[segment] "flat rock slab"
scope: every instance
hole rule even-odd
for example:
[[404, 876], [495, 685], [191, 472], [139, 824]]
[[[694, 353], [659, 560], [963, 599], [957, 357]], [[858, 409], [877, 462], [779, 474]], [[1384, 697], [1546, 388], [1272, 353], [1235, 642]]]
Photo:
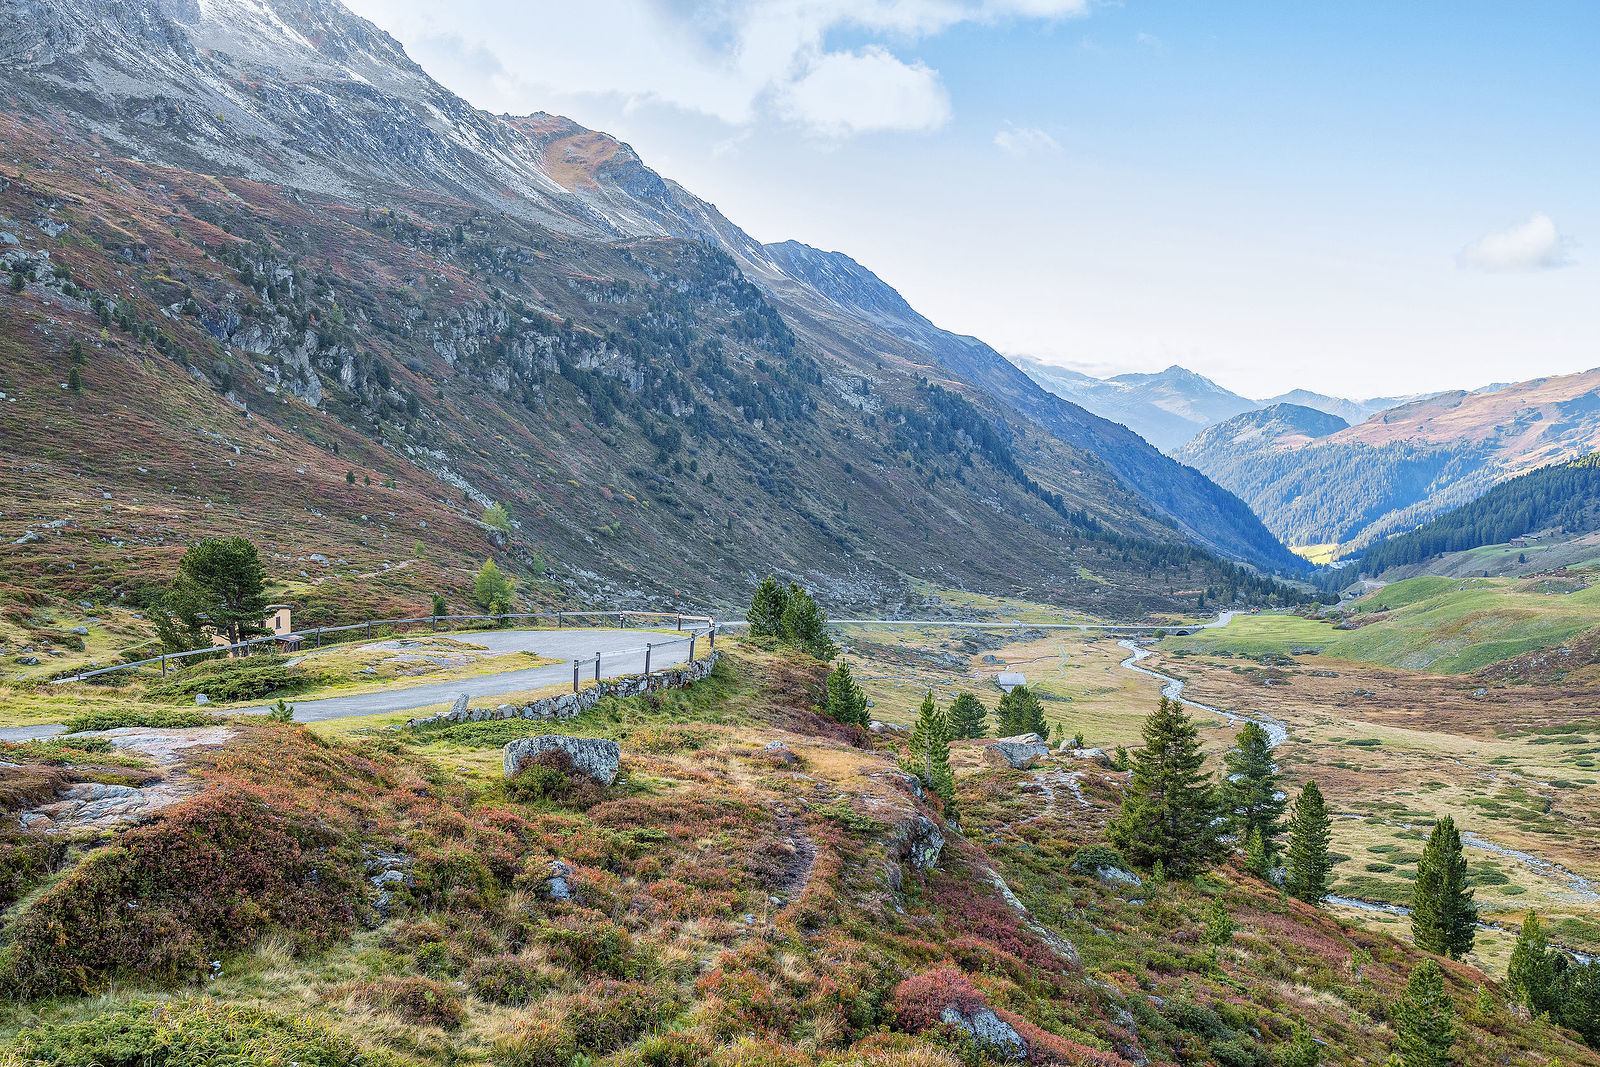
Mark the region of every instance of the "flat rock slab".
[[1026, 734], [1018, 737], [1001, 739], [984, 747], [984, 758], [993, 765], [1024, 769], [1029, 768], [1049, 754], [1048, 746], [1039, 741], [1036, 735]]
[[571, 758], [575, 771], [583, 773], [608, 786], [616, 779], [620, 760], [620, 747], [615, 741], [590, 738], [580, 738], [562, 735], [542, 735], [516, 739], [506, 745], [503, 750], [503, 770], [507, 777], [514, 776], [524, 758], [548, 751], [562, 751]]

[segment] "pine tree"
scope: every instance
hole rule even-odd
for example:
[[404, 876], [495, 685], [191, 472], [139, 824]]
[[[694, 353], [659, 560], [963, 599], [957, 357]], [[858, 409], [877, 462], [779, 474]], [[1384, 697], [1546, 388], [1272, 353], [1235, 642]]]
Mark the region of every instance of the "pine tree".
[[823, 710], [837, 721], [848, 724], [866, 726], [869, 722], [867, 697], [854, 681], [848, 664], [842, 663], [828, 675], [826, 686], [826, 701]]
[[1477, 915], [1472, 892], [1466, 885], [1467, 867], [1460, 836], [1451, 816], [1445, 816], [1436, 823], [1430, 835], [1419, 863], [1412, 898], [1412, 928], [1415, 945], [1426, 951], [1459, 959], [1471, 950], [1475, 939]]
[[749, 624], [749, 635], [754, 638], [775, 638], [780, 635], [782, 615], [787, 603], [787, 593], [785, 587], [774, 577], [770, 575], [760, 582], [752, 598], [751, 605], [746, 617]]
[[1279, 1067], [1320, 1067], [1320, 1049], [1309, 1031], [1303, 1025], [1295, 1025], [1290, 1042], [1278, 1050], [1277, 1059]]
[[987, 730], [988, 710], [977, 696], [968, 692], [962, 692], [953, 701], [948, 711], [952, 736], [957, 739], [973, 739], [985, 737]]
[[1308, 781], [1295, 803], [1289, 830], [1290, 836], [1285, 888], [1289, 895], [1312, 904], [1320, 904], [1328, 895], [1328, 881], [1332, 865], [1329, 856], [1331, 824], [1322, 794], [1314, 781]]
[[1508, 985], [1513, 996], [1535, 1014], [1550, 1012], [1557, 1007], [1557, 954], [1551, 951], [1536, 914], [1530, 911], [1523, 923], [1508, 967]]
[[68, 389], [75, 393], [81, 392], [82, 386], [81, 377], [78, 366], [69, 366], [67, 381]]
[[1256, 830], [1251, 832], [1246, 842], [1246, 870], [1256, 877], [1264, 881], [1269, 880], [1271, 875], [1271, 861], [1267, 853], [1265, 844], [1260, 831]]
[[1396, 1033], [1396, 1049], [1401, 1067], [1451, 1067], [1451, 1051], [1456, 1031], [1454, 1006], [1446, 987], [1444, 973], [1435, 960], [1425, 959], [1413, 969], [1404, 994], [1390, 1013]]
[[1252, 835], [1259, 834], [1269, 864], [1276, 849], [1276, 838], [1281, 831], [1280, 821], [1287, 801], [1279, 796], [1279, 775], [1270, 750], [1270, 736], [1258, 722], [1247, 722], [1240, 730], [1234, 747], [1224, 755], [1224, 781], [1221, 786], [1230, 823], [1240, 842], [1248, 845]]
[[1202, 770], [1204, 760], [1196, 728], [1179, 703], [1162, 696], [1155, 712], [1146, 721], [1143, 728], [1144, 745], [1132, 753], [1132, 778], [1122, 800], [1121, 811], [1107, 827], [1107, 838], [1136, 864], [1146, 868], [1160, 861], [1166, 871], [1185, 876], [1219, 857], [1219, 843], [1213, 821], [1216, 810], [1215, 790], [1209, 775]]
[[779, 617], [779, 637], [783, 642], [825, 661], [832, 659], [839, 651], [827, 633], [826, 615], [808, 591], [791, 582], [785, 595], [785, 602]]
[[1030, 733], [1037, 734], [1042, 740], [1048, 736], [1048, 726], [1045, 721], [1042, 703], [1025, 685], [1018, 685], [1002, 696], [997, 708], [998, 730], [999, 736], [1007, 737]]
[[930, 690], [922, 702], [908, 745], [910, 770], [944, 802], [946, 817], [953, 818], [955, 811], [955, 784], [949, 761], [950, 724], [946, 713], [938, 707]]

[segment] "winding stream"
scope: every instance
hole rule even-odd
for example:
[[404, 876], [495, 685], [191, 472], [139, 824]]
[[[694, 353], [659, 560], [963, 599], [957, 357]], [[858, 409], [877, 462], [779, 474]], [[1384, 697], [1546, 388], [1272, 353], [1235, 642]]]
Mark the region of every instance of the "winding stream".
[[[1265, 729], [1269, 737], [1269, 747], [1273, 749], [1287, 740], [1288, 732], [1286, 725], [1270, 717], [1250, 718], [1219, 708], [1188, 699], [1182, 695], [1185, 684], [1184, 680], [1138, 665], [1140, 661], [1153, 654], [1153, 650], [1138, 645], [1134, 640], [1118, 640], [1118, 645], [1132, 653], [1119, 664], [1123, 669], [1155, 678], [1163, 682], [1162, 694], [1185, 705], [1222, 716], [1232, 724], [1244, 721], [1255, 721]], [[1209, 626], [1227, 625], [1225, 620], [1232, 620], [1230, 613]]]

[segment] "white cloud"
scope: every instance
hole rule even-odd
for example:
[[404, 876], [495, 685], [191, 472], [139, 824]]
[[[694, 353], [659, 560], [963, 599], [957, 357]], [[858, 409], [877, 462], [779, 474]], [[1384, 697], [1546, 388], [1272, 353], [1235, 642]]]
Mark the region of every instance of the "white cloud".
[[881, 47], [871, 46], [859, 52], [836, 52], [820, 54], [802, 75], [779, 92], [779, 111], [786, 117], [817, 132], [836, 137], [872, 130], [934, 130], [944, 125], [950, 118], [950, 100], [935, 71], [919, 63], [906, 64]]
[[[349, 0], [351, 8], [397, 35], [420, 62], [475, 103], [492, 110], [526, 112], [585, 97], [621, 101], [624, 105], [659, 104], [740, 127], [772, 115], [834, 137], [870, 130], [937, 128], [949, 118], [950, 102], [936, 71], [904, 54], [904, 49], [959, 25], [1017, 19], [1055, 21], [1087, 14], [1091, 0], [721, 0], [711, 4], [676, 0], [589, 0], [576, 4], [530, 4], [516, 0]], [[843, 31], [859, 41], [849, 50], [829, 49], [829, 37]]]
[[1060, 145], [1051, 135], [1044, 130], [1032, 127], [1018, 127], [1009, 123], [994, 135], [993, 143], [1003, 151], [1018, 157], [1053, 154], [1060, 153]]
[[1560, 268], [1570, 264], [1569, 251], [1570, 241], [1562, 236], [1552, 219], [1544, 213], [1536, 213], [1525, 222], [1485, 235], [1469, 245], [1458, 254], [1458, 264], [1463, 267], [1494, 272], [1524, 272]]

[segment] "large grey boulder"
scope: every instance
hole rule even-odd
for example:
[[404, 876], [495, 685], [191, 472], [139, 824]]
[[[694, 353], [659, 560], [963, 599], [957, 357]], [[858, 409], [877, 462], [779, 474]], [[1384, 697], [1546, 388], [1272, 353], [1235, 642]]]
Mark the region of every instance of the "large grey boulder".
[[448, 713], [450, 718], [455, 721], [461, 721], [465, 717], [468, 707], [469, 699], [468, 694], [462, 693], [457, 698], [452, 705], [451, 711]]
[[927, 870], [937, 863], [946, 839], [935, 822], [925, 815], [914, 813], [897, 824], [888, 842], [890, 855], [897, 860], [911, 863], [915, 868]]
[[940, 1021], [969, 1035], [973, 1042], [986, 1047], [995, 1057], [1003, 1060], [1018, 1061], [1025, 1059], [1028, 1051], [1026, 1043], [1016, 1030], [997, 1016], [990, 1008], [980, 1006], [973, 1010], [963, 1011], [960, 1005], [952, 1004], [942, 1008]]
[[584, 774], [608, 786], [616, 779], [620, 758], [620, 747], [616, 742], [604, 739], [582, 738], [560, 735], [543, 735], [516, 739], [503, 747], [503, 770], [507, 777], [514, 776], [524, 758], [550, 751], [561, 751], [570, 757], [575, 771]]
[[1020, 769], [1030, 768], [1049, 753], [1048, 746], [1033, 732], [997, 740], [986, 746], [984, 752], [985, 759], [992, 764]]

